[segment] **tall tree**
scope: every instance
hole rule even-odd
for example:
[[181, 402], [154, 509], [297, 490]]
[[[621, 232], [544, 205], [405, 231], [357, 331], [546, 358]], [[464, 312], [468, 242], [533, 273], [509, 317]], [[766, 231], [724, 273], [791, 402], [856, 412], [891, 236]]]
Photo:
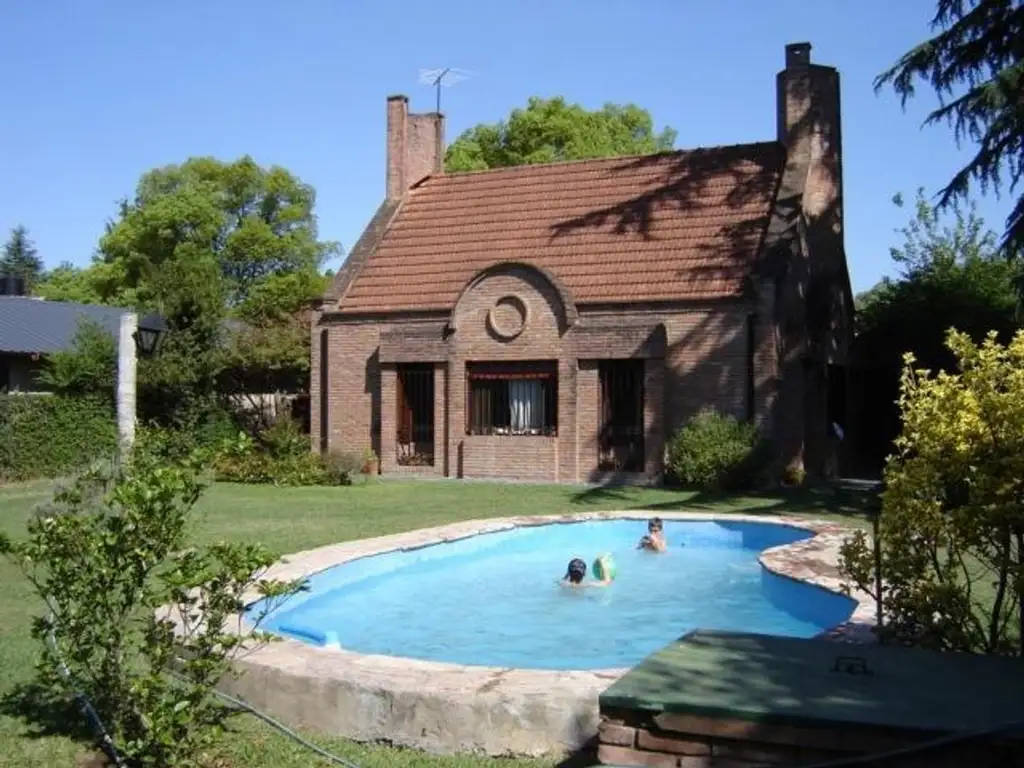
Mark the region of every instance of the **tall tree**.
[[[940, 106], [930, 113], [925, 124], [946, 123], [952, 127], [958, 144], [967, 139], [977, 144], [977, 152], [940, 193], [940, 207], [947, 207], [954, 199], [966, 199], [973, 183], [977, 183], [984, 193], [990, 186], [998, 195], [1008, 178], [1008, 189], [1012, 195], [1024, 172], [1024, 5], [1020, 0], [938, 0], [931, 27], [938, 33], [902, 56], [895, 65], [876, 79], [876, 90], [890, 84], [905, 103], [914, 96], [917, 81], [927, 82], [939, 96]], [[1024, 195], [1019, 196], [1006, 222], [1000, 247], [1007, 256], [1024, 254]]]
[[35, 294], [47, 300], [90, 304], [102, 304], [106, 302], [99, 286], [108, 284], [103, 275], [109, 268], [104, 264], [94, 264], [84, 268], [77, 267], [69, 262], [62, 262], [60, 265], [44, 274], [35, 288]]
[[[890, 250], [899, 272], [896, 278], [883, 281], [859, 297], [857, 332], [854, 349], [862, 379], [855, 388], [860, 410], [872, 427], [862, 433], [861, 456], [875, 466], [889, 453], [900, 428], [900, 415], [896, 405], [904, 353], [912, 352], [921, 365], [932, 370], [952, 370], [957, 360], [945, 342], [947, 333], [952, 326], [979, 342], [990, 331], [996, 331], [1003, 340], [1009, 339], [1015, 329], [1014, 265], [999, 256], [997, 235], [987, 228], [972, 203], [953, 202], [948, 215], [943, 215], [918, 191], [912, 220], [901, 230], [903, 242]], [[894, 203], [904, 207], [904, 201], [898, 195]]]
[[43, 266], [33, 242], [28, 238], [28, 231], [26, 227], [19, 225], [12, 229], [9, 238], [3, 247], [0, 259], [0, 273], [24, 278], [27, 290], [31, 290], [39, 279], [42, 272]]
[[[319, 290], [322, 263], [340, 248], [335, 244], [318, 239], [314, 190], [280, 167], [263, 168], [246, 156], [234, 162], [224, 162], [211, 158], [193, 158], [182, 164], [153, 170], [141, 177], [134, 198], [121, 203], [118, 217], [108, 225], [88, 282], [105, 302], [158, 311], [168, 319], [169, 331], [161, 355], [140, 363], [140, 373], [163, 400], [153, 408], [162, 412], [176, 412], [201, 404], [219, 394], [223, 371], [230, 359], [251, 355], [259, 359], [270, 354], [247, 343], [231, 349], [238, 336], [225, 332], [230, 318], [273, 330], [265, 335], [277, 345], [283, 335], [300, 346], [277, 351], [290, 359], [308, 357], [308, 334], [272, 333], [291, 321], [297, 293], [307, 290], [309, 299]], [[284, 306], [273, 305], [276, 296]]]
[[562, 96], [550, 99], [531, 97], [526, 108], [513, 109], [508, 119], [494, 124], [482, 124], [465, 131], [447, 149], [445, 164], [448, 171], [466, 171], [571, 160], [649, 154], [673, 149], [677, 133], [667, 126], [660, 133], [655, 132], [652, 118], [648, 111], [634, 105], [605, 104], [600, 110], [590, 111], [578, 104], [568, 104]]

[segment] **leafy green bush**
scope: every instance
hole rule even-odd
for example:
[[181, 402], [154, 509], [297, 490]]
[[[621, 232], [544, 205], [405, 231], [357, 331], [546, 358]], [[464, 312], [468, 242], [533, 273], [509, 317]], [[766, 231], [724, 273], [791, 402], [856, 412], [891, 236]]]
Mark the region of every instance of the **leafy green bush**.
[[[192, 526], [191, 511], [204, 489], [198, 478], [203, 463], [199, 455], [171, 463], [164, 452], [150, 453], [145, 439], [137, 444], [128, 463], [95, 467], [62, 490], [28, 522], [28, 539], [15, 542], [0, 533], [0, 553], [19, 566], [52, 613], [36, 620], [31, 633], [40, 644], [39, 683], [55, 702], [67, 699], [69, 685], [87, 696], [131, 765], [158, 768], [195, 766], [222, 725], [227, 711], [214, 695], [216, 685], [228, 674], [238, 653], [272, 639], [260, 631], [237, 633], [237, 618], [253, 595], [269, 598], [270, 609], [302, 588], [299, 583], [267, 580], [264, 573], [277, 558], [258, 544], [222, 543], [203, 549], [189, 547], [188, 534]], [[265, 614], [249, 618], [258, 627]]]
[[48, 355], [38, 381], [60, 395], [106, 394], [112, 397], [116, 387], [117, 365], [117, 343], [115, 337], [97, 323], [83, 318], [79, 321], [71, 348]]
[[770, 446], [759, 439], [758, 431], [754, 425], [741, 421], [730, 415], [723, 415], [711, 409], [701, 411], [675, 433], [668, 444], [667, 469], [671, 478], [682, 485], [707, 489], [734, 489], [756, 485], [759, 480], [759, 473], [769, 460]]
[[240, 429], [234, 414], [215, 398], [198, 398], [186, 406], [176, 408], [173, 419], [168, 423], [160, 419], [144, 419], [145, 426], [159, 431], [161, 435], [160, 441], [166, 451], [174, 457], [183, 458], [195, 451], [206, 451], [215, 452], [226, 442], [234, 439]]
[[995, 331], [979, 344], [967, 334], [950, 329], [946, 346], [956, 361], [956, 372], [933, 374], [919, 366], [912, 354], [905, 355], [899, 398], [902, 431], [884, 470], [884, 488], [874, 541], [862, 530], [849, 535], [840, 552], [840, 570], [847, 590], [858, 589], [880, 601], [884, 621], [875, 629], [882, 641], [948, 651], [1024, 656], [1024, 480], [1024, 331], [1019, 331], [1008, 344], [999, 344]]
[[361, 454], [349, 452], [333, 451], [322, 457], [326, 469], [334, 484], [343, 485], [348, 485], [352, 483], [352, 478], [356, 475], [362, 473], [368, 459]]
[[348, 485], [354, 472], [350, 470], [347, 460], [340, 461], [338, 457], [323, 457], [310, 451], [308, 440], [304, 438], [301, 444], [304, 448], [299, 452], [297, 443], [291, 443], [290, 438], [280, 437], [281, 442], [274, 442], [277, 437], [271, 439], [273, 450], [255, 441], [244, 433], [239, 433], [236, 438], [223, 444], [217, 454], [213, 464], [216, 479], [221, 481], [254, 484], [270, 484], [280, 486]]
[[271, 458], [279, 460], [286, 460], [309, 455], [311, 451], [309, 436], [303, 433], [298, 423], [290, 418], [279, 418], [273, 425], [258, 435], [259, 442], [263, 449]]
[[109, 398], [99, 395], [15, 395], [0, 395], [0, 479], [21, 480], [43, 477], [55, 477], [81, 468], [96, 460], [112, 457], [116, 450], [118, 439], [114, 408]]

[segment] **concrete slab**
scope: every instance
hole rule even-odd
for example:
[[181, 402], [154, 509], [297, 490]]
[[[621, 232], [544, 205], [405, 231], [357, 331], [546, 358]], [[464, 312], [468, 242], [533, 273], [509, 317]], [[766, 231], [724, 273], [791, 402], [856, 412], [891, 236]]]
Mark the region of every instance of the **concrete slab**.
[[1024, 660], [930, 651], [873, 644], [852, 648], [794, 638], [705, 631], [697, 631], [651, 655], [600, 695], [601, 708], [690, 715], [806, 727], [863, 726], [944, 733], [984, 729], [1009, 722], [1024, 722]]

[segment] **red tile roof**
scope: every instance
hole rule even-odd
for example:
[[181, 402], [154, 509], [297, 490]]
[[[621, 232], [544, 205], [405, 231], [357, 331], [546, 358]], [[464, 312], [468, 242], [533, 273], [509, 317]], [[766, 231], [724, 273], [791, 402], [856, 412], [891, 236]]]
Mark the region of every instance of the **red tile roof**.
[[482, 269], [500, 261], [522, 261], [544, 268], [560, 278], [579, 304], [719, 298], [738, 294], [760, 249], [785, 162], [784, 146], [775, 142], [692, 150], [648, 156], [581, 161], [434, 176], [410, 191], [399, 213], [340, 301], [342, 312], [377, 312], [450, 309], [464, 285]]

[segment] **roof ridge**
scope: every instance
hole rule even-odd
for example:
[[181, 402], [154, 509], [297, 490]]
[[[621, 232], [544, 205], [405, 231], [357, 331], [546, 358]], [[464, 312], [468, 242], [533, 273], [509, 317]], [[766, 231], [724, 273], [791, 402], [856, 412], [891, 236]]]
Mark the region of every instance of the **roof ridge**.
[[702, 152], [722, 151], [744, 148], [763, 148], [774, 145], [783, 146], [778, 140], [763, 140], [765, 141], [746, 142], [718, 145], [690, 147], [644, 154], [618, 155], [609, 157], [587, 158], [572, 160], [562, 160], [544, 163], [536, 163], [466, 171], [444, 172], [430, 175], [421, 180], [414, 188], [418, 188], [433, 180], [452, 177], [461, 177], [491, 174], [496, 175], [506, 173], [522, 173], [534, 169], [591, 164], [597, 165], [623, 161], [630, 161], [674, 157]]
[[18, 295], [0, 295], [0, 300], [16, 300], [29, 301], [38, 304], [60, 305], [69, 307], [108, 310], [117, 311], [123, 313], [137, 311], [128, 307], [109, 305], [45, 299], [45, 297]]

